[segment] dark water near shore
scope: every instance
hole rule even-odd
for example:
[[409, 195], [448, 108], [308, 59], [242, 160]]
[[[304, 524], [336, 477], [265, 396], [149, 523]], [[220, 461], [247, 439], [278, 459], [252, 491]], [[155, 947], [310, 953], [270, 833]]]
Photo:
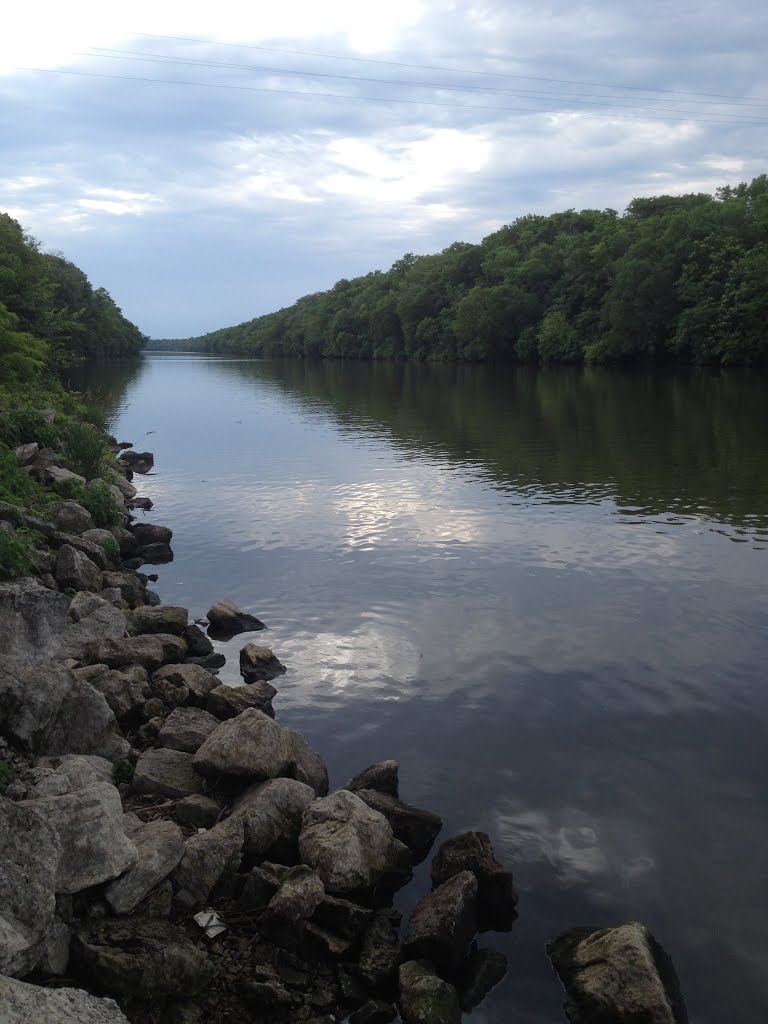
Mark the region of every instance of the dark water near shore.
[[[92, 372], [121, 408], [115, 431], [156, 454], [156, 474], [136, 481], [155, 503], [150, 519], [173, 527], [175, 562], [159, 569], [162, 600], [202, 613], [224, 595], [265, 619], [271, 631], [259, 635], [289, 667], [275, 702], [280, 721], [303, 731], [326, 758], [335, 787], [373, 760], [391, 756], [401, 761], [401, 797], [441, 813], [448, 833], [475, 827], [489, 831], [501, 858], [513, 866], [520, 891], [519, 919], [511, 935], [483, 937], [511, 957], [509, 977], [470, 1018], [479, 1024], [548, 1024], [562, 1021], [560, 990], [545, 956], [544, 941], [569, 925], [642, 920], [673, 955], [695, 1024], [746, 1024], [763, 1018], [768, 1001], [768, 740], [768, 593], [768, 378], [743, 372], [674, 374], [320, 365], [152, 355], [137, 368], [106, 366]], [[234, 682], [241, 637], [224, 646], [231, 662], [221, 676]], [[422, 893], [424, 868], [402, 902], [405, 910]]]

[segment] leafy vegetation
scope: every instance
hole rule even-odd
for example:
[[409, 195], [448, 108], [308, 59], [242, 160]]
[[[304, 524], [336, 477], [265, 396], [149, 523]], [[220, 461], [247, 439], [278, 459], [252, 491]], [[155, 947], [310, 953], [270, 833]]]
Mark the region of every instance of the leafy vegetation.
[[721, 188], [716, 193], [634, 199], [621, 217], [615, 210], [572, 210], [547, 216], [523, 216], [475, 245], [457, 242], [435, 256], [405, 255], [388, 270], [337, 282], [331, 290], [304, 297], [291, 307], [197, 338], [175, 342], [174, 346], [253, 355], [358, 359], [564, 363], [610, 363], [636, 361], [673, 361], [694, 364], [768, 364], [768, 178], [764, 174], [748, 184]]
[[121, 522], [123, 513], [116, 501], [107, 484], [101, 481], [93, 481], [84, 485], [72, 480], [68, 480], [55, 484], [55, 489], [59, 496], [66, 499], [75, 501], [90, 513], [96, 527], [107, 529]]
[[7, 580], [31, 574], [35, 566], [36, 558], [36, 542], [41, 539], [35, 532], [23, 528], [9, 529], [0, 528], [0, 580]]

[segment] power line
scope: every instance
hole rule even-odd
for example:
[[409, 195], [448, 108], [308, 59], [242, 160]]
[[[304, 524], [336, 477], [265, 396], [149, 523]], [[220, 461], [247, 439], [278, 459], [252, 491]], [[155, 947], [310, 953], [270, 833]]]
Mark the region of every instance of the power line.
[[350, 61], [425, 70], [503, 78], [508, 78], [571, 85], [580, 85], [593, 88], [611, 88], [647, 92], [658, 92], [671, 95], [690, 96], [698, 96], [710, 99], [719, 99], [751, 102], [768, 103], [768, 99], [760, 98], [751, 98], [726, 94], [714, 94], [610, 83], [599, 83], [569, 79], [561, 79], [539, 76], [521, 75], [504, 72], [482, 71], [475, 69], [464, 69], [387, 60], [263, 46], [255, 44], [233, 43], [208, 39], [136, 32], [129, 30], [131, 35], [142, 38], [159, 39], [198, 43], [206, 45], [223, 46], [302, 56], [311, 56], [325, 59]]
[[[681, 110], [677, 108], [646, 107], [633, 103], [610, 102], [620, 98], [611, 96], [587, 98], [581, 94], [543, 93], [528, 90], [504, 89], [485, 86], [465, 86], [441, 83], [417, 82], [319, 72], [296, 69], [203, 60], [172, 55], [91, 47], [96, 53], [78, 52], [74, 55], [113, 60], [123, 60], [193, 67], [218, 68], [303, 77], [311, 77], [378, 84], [394, 87], [421, 88], [436, 91], [443, 90], [474, 93], [492, 93], [506, 95], [532, 97], [537, 99], [564, 100], [570, 103], [580, 103], [591, 106], [660, 110], [668, 113], [695, 114], [702, 112]], [[757, 116], [712, 110], [703, 112], [719, 117], [747, 118]], [[659, 99], [653, 98], [645, 102], [663, 102]], [[692, 101], [703, 104], [708, 101]], [[723, 102], [715, 105], [729, 105]]]
[[[510, 107], [485, 104], [465, 104], [428, 100], [368, 96], [250, 86], [137, 76], [127, 76], [62, 69], [37, 68], [26, 66], [13, 66], [14, 70], [110, 80], [207, 88], [211, 89], [292, 95], [317, 99], [338, 99], [355, 101], [439, 107], [467, 110], [477, 110], [524, 114], [550, 114], [573, 113], [573, 111], [545, 110], [528, 107]], [[767, 120], [717, 120], [695, 117], [663, 117], [651, 114], [630, 114], [610, 113], [612, 118], [674, 122], [682, 121], [717, 125], [764, 126]]]

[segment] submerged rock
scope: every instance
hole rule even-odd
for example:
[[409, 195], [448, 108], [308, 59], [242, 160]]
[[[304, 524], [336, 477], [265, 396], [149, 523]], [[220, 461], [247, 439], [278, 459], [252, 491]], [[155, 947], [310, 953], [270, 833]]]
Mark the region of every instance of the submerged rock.
[[488, 993], [503, 979], [507, 972], [508, 964], [506, 956], [499, 951], [486, 948], [479, 948], [472, 951], [462, 966], [459, 990], [461, 1008], [465, 1011], [470, 1011], [481, 1003]]
[[612, 928], [598, 929], [579, 928], [564, 932], [547, 945], [547, 951], [554, 967], [566, 990], [565, 1012], [572, 1024], [601, 1024], [605, 1021], [618, 1024], [687, 1024], [688, 1018], [678, 979], [670, 958], [643, 924], [633, 922]]
[[410, 919], [403, 944], [405, 956], [412, 959], [428, 959], [442, 975], [453, 976], [468, 953], [471, 941], [477, 930], [477, 880], [471, 872], [465, 871], [455, 876], [420, 900]]
[[208, 634], [216, 640], [228, 640], [242, 632], [255, 631], [266, 628], [264, 623], [250, 613], [245, 612], [229, 600], [225, 599], [214, 604], [206, 614], [209, 621]]
[[512, 872], [504, 868], [496, 858], [488, 835], [484, 832], [470, 831], [451, 838], [442, 844], [431, 865], [431, 876], [434, 888], [441, 885], [462, 871], [471, 871], [478, 880], [478, 913], [480, 930], [509, 930], [516, 916], [515, 909], [518, 897], [514, 887]]

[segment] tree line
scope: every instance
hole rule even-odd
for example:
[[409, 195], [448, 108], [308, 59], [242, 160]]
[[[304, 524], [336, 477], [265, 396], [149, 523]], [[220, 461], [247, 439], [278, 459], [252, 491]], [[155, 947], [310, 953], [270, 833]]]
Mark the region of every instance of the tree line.
[[715, 193], [633, 199], [622, 216], [612, 209], [523, 216], [475, 244], [457, 242], [433, 256], [406, 255], [385, 272], [377, 271], [351, 280], [341, 279], [330, 290], [303, 297], [290, 307], [180, 343], [182, 347], [246, 355], [456, 362], [593, 363], [668, 361], [696, 364], [766, 364], [768, 353], [768, 176], [761, 175], [748, 184], [720, 188]]
[[0, 383], [8, 385], [13, 381], [27, 384], [33, 379], [62, 377], [72, 366], [95, 357], [136, 355], [148, 340], [136, 326], [126, 319], [105, 288], [93, 288], [85, 274], [61, 254], [43, 252], [39, 242], [24, 232], [20, 224], [7, 214], [0, 213]]

